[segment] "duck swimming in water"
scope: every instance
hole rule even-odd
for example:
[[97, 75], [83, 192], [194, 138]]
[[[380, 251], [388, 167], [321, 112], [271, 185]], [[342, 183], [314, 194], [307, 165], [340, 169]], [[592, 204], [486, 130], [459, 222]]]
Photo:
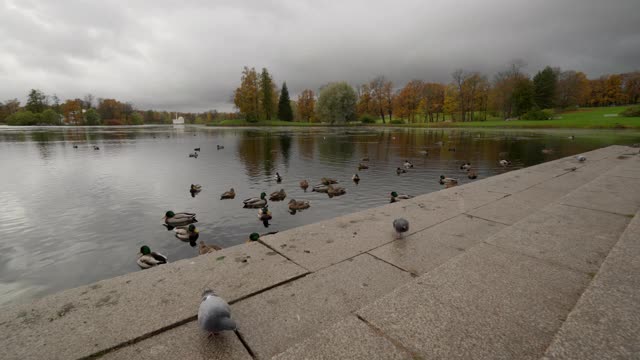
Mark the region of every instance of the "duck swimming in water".
[[326, 185], [336, 184], [339, 182], [336, 179], [324, 177], [321, 180], [321, 184]]
[[314, 192], [327, 193], [329, 185], [319, 184], [314, 186], [313, 185], [312, 192]]
[[199, 237], [199, 230], [192, 223], [186, 227], [184, 226], [174, 228], [175, 233], [175, 237], [185, 242], [195, 243], [195, 242]]
[[266, 197], [266, 193], [262, 192], [259, 198], [256, 198], [256, 197], [243, 200], [244, 208], [260, 208], [264, 207], [267, 203]]
[[443, 175], [441, 175], [440, 178], [439, 182], [442, 186], [443, 185], [453, 186], [458, 184], [458, 180], [454, 178], [450, 178], [446, 177]]
[[502, 167], [506, 167], [511, 165], [511, 161], [503, 159], [499, 161], [499, 163]]
[[282, 178], [278, 172], [276, 172], [275, 179], [277, 183], [278, 183], [282, 182]]
[[397, 202], [402, 200], [411, 199], [412, 197], [411, 195], [403, 194], [399, 194], [395, 191], [390, 193], [390, 203], [392, 203]]
[[292, 198], [289, 202], [288, 206], [290, 210], [302, 210], [307, 209], [311, 206], [310, 205], [309, 201], [303, 200], [298, 201]]
[[147, 269], [161, 264], [165, 264], [168, 262], [167, 257], [161, 254], [155, 252], [151, 252], [150, 248], [144, 244], [140, 249], [140, 253], [138, 255], [137, 263], [141, 269]]
[[258, 210], [258, 216], [259, 220], [264, 221], [262, 222], [267, 221], [272, 219], [272, 216], [270, 211], [267, 206], [266, 206]]
[[405, 168], [410, 169], [408, 168], [412, 168], [414, 167], [412, 163], [407, 160], [406, 159], [403, 165]]
[[467, 162], [465, 163], [464, 163], [460, 166], [460, 170], [467, 170], [471, 169], [471, 163]]
[[201, 191], [201, 185], [197, 184], [191, 184], [190, 188], [190, 192], [192, 196], [193, 197]]
[[172, 211], [167, 211], [163, 219], [164, 219], [166, 225], [176, 227], [174, 226], [179, 226], [188, 225], [197, 222], [195, 213], [188, 213], [184, 212], [180, 213], [175, 213]]
[[406, 170], [399, 167], [396, 170], [397, 175], [399, 175], [403, 173], [404, 173], [408, 172]]
[[306, 193], [308, 186], [309, 188], [309, 184], [307, 180], [304, 180], [300, 181], [300, 186]]
[[335, 196], [340, 196], [345, 194], [346, 192], [346, 190], [344, 188], [340, 187], [334, 187], [331, 185], [329, 185], [327, 191], [328, 196], [331, 198]]
[[475, 170], [473, 170], [469, 169], [467, 175], [469, 179], [475, 179], [477, 178], [477, 174]]
[[360, 163], [358, 166], [358, 170], [368, 169], [369, 167], [370, 166]]
[[196, 158], [198, 157], [198, 153], [196, 152], [192, 153], [190, 153], [189, 156], [191, 158]]
[[352, 176], [352, 181], [353, 179], [354, 183], [358, 184], [360, 180], [360, 178], [358, 174], [357, 173]]
[[274, 192], [270, 194], [270, 196], [269, 200], [272, 201], [281, 201], [285, 199], [286, 197], [286, 193], [283, 188], [278, 191]]
[[224, 149], [224, 146], [220, 145], [215, 146], [217, 147], [217, 151], [218, 150]]
[[234, 199], [235, 197], [235, 193], [234, 188], [231, 188], [230, 190], [223, 193], [220, 198], [221, 200], [226, 199]]

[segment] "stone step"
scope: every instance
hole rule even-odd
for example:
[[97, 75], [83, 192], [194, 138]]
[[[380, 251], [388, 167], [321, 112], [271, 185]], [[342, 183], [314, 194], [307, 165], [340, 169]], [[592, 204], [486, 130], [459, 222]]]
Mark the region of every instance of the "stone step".
[[[389, 356], [395, 358], [485, 358], [489, 359], [540, 358], [611, 249], [625, 231], [630, 220], [627, 211], [640, 208], [640, 180], [627, 176], [621, 179], [619, 166], [624, 165], [620, 160], [607, 164], [598, 164], [598, 171], [588, 170], [593, 177], [576, 185], [573, 172], [555, 182], [556, 199], [546, 199], [550, 203], [538, 210], [546, 202], [540, 201], [530, 206], [532, 213], [519, 219], [514, 216], [510, 225], [462, 215], [370, 251], [374, 256], [420, 276], [355, 312], [361, 324], [352, 319], [339, 323], [288, 349], [275, 358], [282, 359], [303, 357], [308, 359], [334, 358], [340, 354], [348, 354], [350, 358], [385, 358], [376, 350], [368, 350], [368, 343], [375, 341], [389, 348]], [[599, 197], [618, 193], [623, 186], [633, 189], [613, 207], [596, 206], [587, 210], [574, 203], [588, 197]], [[519, 201], [507, 203], [504, 207], [519, 206], [528, 198], [523, 196]], [[359, 335], [367, 327], [368, 335], [348, 336], [350, 330]], [[338, 333], [345, 337], [332, 347]], [[509, 196], [492, 203], [504, 202]], [[561, 197], [563, 188], [569, 193]], [[354, 344], [346, 350], [347, 343]], [[457, 232], [468, 236], [456, 236]], [[478, 214], [479, 207], [472, 212]]]
[[579, 359], [584, 360], [595, 359], [627, 359], [640, 358], [640, 212], [638, 212], [607, 257], [592, 282], [582, 295], [553, 340], [543, 359]]

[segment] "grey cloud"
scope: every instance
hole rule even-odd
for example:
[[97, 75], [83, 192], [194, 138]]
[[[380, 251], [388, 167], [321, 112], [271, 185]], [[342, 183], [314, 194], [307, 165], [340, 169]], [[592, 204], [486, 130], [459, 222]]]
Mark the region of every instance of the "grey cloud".
[[639, 70], [640, 63], [640, 4], [635, 0], [598, 1], [594, 0], [532, 1], [510, 0], [350, 1], [243, 0], [229, 1], [184, 0], [180, 2], [165, 0], [100, 1], [64, 0], [5, 0], [0, 6], [0, 99], [23, 97], [30, 88], [40, 88], [63, 98], [80, 97], [89, 92], [99, 97], [112, 97], [133, 102], [137, 107], [176, 110], [233, 109], [229, 99], [239, 80], [242, 66], [268, 67], [277, 82], [287, 81], [293, 95], [307, 88], [316, 89], [330, 81], [345, 80], [355, 85], [382, 73], [399, 86], [414, 78], [432, 81], [448, 81], [454, 68], [483, 71], [491, 76], [517, 57], [528, 63], [527, 71], [533, 73], [546, 65], [585, 71], [591, 78], [607, 73]]

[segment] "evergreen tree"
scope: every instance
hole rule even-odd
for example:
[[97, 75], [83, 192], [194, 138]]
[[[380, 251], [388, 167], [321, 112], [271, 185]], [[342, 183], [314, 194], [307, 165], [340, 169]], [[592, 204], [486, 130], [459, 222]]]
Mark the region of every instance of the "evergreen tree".
[[278, 119], [285, 121], [293, 121], [293, 112], [291, 107], [289, 95], [287, 86], [285, 81], [282, 86], [281, 93], [279, 98], [278, 111]]
[[275, 114], [276, 96], [273, 80], [268, 72], [267, 68], [263, 68], [260, 76], [259, 85], [260, 107], [260, 111], [262, 119], [267, 120], [272, 120]]
[[519, 116], [527, 112], [533, 108], [534, 104], [534, 90], [532, 82], [527, 78], [525, 78], [518, 81], [515, 86], [512, 96], [512, 101], [514, 109], [514, 115]]
[[534, 94], [534, 99], [537, 106], [542, 109], [548, 109], [554, 107], [554, 99], [556, 95], [556, 89], [557, 79], [556, 72], [551, 67], [547, 66], [542, 71], [537, 73], [533, 78]]
[[44, 111], [48, 106], [47, 96], [40, 90], [32, 89], [28, 95], [26, 107], [25, 106], [26, 110], [30, 111], [34, 113], [40, 113]]

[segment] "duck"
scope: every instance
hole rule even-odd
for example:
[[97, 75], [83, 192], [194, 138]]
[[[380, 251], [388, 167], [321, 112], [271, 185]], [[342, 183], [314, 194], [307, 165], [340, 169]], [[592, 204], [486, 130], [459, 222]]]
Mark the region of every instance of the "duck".
[[550, 154], [554, 153], [554, 150], [552, 149], [545, 148], [540, 151], [544, 154]]
[[166, 211], [164, 218], [165, 224], [171, 226], [182, 226], [191, 224], [197, 222], [195, 213], [189, 213], [185, 212], [179, 213], [175, 213], [172, 211]]
[[198, 153], [196, 152], [192, 153], [190, 153], [189, 156], [191, 158], [196, 158], [198, 157]]
[[282, 178], [278, 172], [276, 172], [275, 179], [277, 183], [278, 183], [282, 182]]
[[202, 188], [201, 185], [197, 184], [191, 184], [190, 189], [191, 194], [194, 195], [200, 192]]
[[225, 192], [221, 194], [220, 200], [227, 199], [234, 199], [236, 194], [235, 193], [234, 188], [230, 188], [230, 190]]
[[309, 184], [307, 180], [306, 179], [301, 181], [300, 182], [300, 188], [302, 188], [306, 193], [308, 186], [309, 188]]
[[404, 167], [408, 169], [409, 168], [413, 168], [413, 164], [407, 160], [406, 159], [403, 165]]
[[97, 146], [93, 146], [94, 150], [99, 150], [101, 149]]
[[583, 162], [586, 161], [586, 157], [583, 155], [580, 155], [576, 156], [576, 158], [579, 162]]
[[319, 184], [314, 186], [313, 185], [312, 192], [314, 192], [327, 193], [330, 185]]
[[452, 152], [456, 152], [456, 148], [455, 147], [451, 147], [447, 149], [449, 150], [448, 151]]
[[342, 187], [334, 187], [331, 185], [329, 185], [327, 191], [328, 196], [331, 198], [335, 196], [340, 196], [345, 194], [346, 192], [346, 190]]
[[220, 145], [216, 145], [218, 151], [219, 150], [224, 149], [224, 146]]
[[73, 145], [73, 148], [76, 149], [78, 148], [78, 145]]
[[460, 170], [467, 170], [471, 169], [471, 163], [467, 162], [462, 164], [461, 163]]
[[352, 180], [357, 184], [359, 183], [360, 179], [359, 175], [357, 173], [352, 176]]
[[259, 198], [256, 197], [243, 200], [244, 208], [260, 208], [264, 207], [267, 203], [266, 197], [266, 193], [262, 192]]
[[511, 161], [503, 159], [499, 161], [499, 163], [502, 167], [506, 167], [511, 165]]
[[441, 174], [439, 182], [442, 185], [448, 185], [446, 184], [453, 185], [457, 185], [458, 181], [457, 179], [453, 178], [448, 178]]
[[198, 148], [194, 148], [194, 151], [198, 152], [202, 150], [201, 149], [199, 146]]
[[399, 175], [403, 173], [404, 173], [408, 172], [406, 170], [399, 167], [396, 170], [397, 175]]
[[302, 200], [298, 201], [292, 198], [289, 202], [288, 206], [290, 210], [301, 210], [308, 209], [310, 206], [310, 202], [305, 200]]
[[364, 156], [361, 160], [362, 162], [366, 162], [370, 161], [370, 159], [367, 155], [365, 158]]
[[443, 141], [439, 141], [435, 143], [435, 145], [440, 146], [444, 145], [443, 144]]
[[390, 193], [390, 202], [392, 203], [403, 200], [410, 199], [414, 196], [412, 196], [407, 194], [398, 194], [398, 193], [394, 191]]
[[175, 237], [182, 241], [187, 242], [194, 243], [199, 237], [199, 230], [192, 223], [187, 227], [183, 226], [174, 228], [175, 233]]
[[368, 169], [369, 167], [370, 166], [360, 163], [359, 162], [358, 169], [359, 170]]
[[424, 150], [420, 150], [419, 153], [423, 155], [428, 156], [429, 152], [429, 151], [426, 147]]
[[264, 205], [266, 206], [258, 210], [258, 216], [259, 220], [264, 221], [262, 222], [267, 221], [272, 219], [272, 216], [270, 211], [268, 208], [268, 206]]
[[467, 174], [468, 178], [471, 179], [476, 179], [477, 177], [476, 171], [470, 169]]
[[569, 140], [573, 140], [576, 138], [574, 137], [576, 136], [572, 135], [568, 137]]
[[278, 191], [274, 192], [270, 194], [270, 196], [269, 200], [272, 201], [281, 201], [285, 199], [286, 198], [286, 194], [283, 188]]
[[273, 231], [275, 232], [269, 232], [262, 234], [257, 233], [255, 232], [250, 234], [249, 238], [246, 241], [246, 243], [255, 242], [262, 238], [263, 237], [270, 235], [277, 234], [277, 231]]
[[321, 183], [324, 185], [327, 185], [336, 184], [339, 182], [336, 179], [324, 177], [321, 179]]
[[136, 261], [140, 268], [145, 269], [149, 269], [149, 268], [157, 266], [161, 264], [166, 264], [168, 261], [167, 257], [163, 255], [156, 252], [151, 252], [149, 246], [143, 245], [140, 250], [137, 261]]
[[204, 241], [200, 240], [199, 245], [199, 255], [203, 255], [209, 253], [211, 253], [217, 251], [222, 250], [222, 248], [216, 245], [207, 245]]

